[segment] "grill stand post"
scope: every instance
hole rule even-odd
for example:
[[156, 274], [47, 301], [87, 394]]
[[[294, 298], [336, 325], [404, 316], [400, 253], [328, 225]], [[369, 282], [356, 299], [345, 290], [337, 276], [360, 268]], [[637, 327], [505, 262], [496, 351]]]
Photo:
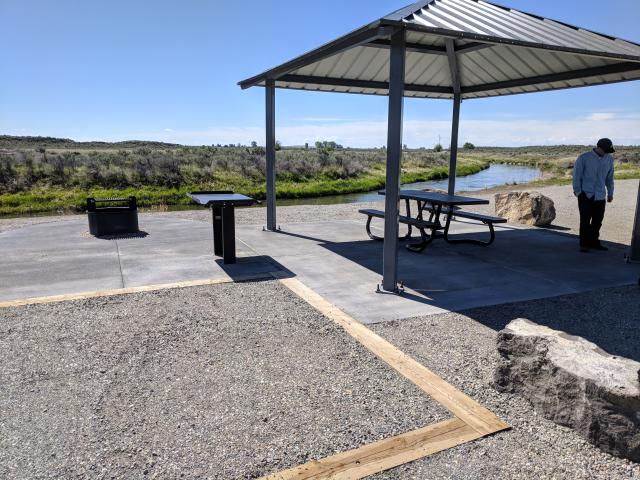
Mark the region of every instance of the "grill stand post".
[[235, 229], [234, 210], [235, 206], [224, 206], [222, 209], [222, 226], [223, 248], [223, 262], [226, 264], [236, 263]]
[[214, 255], [218, 256], [222, 256], [223, 252], [222, 235], [222, 207], [215, 207], [211, 206], [212, 215], [213, 237], [213, 241]]

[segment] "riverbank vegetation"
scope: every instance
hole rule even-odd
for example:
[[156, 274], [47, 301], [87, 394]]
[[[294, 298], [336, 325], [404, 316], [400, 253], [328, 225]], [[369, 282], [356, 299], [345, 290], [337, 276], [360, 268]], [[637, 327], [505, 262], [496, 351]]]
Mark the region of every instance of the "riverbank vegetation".
[[[207, 146], [191, 147], [169, 144], [141, 142], [125, 142], [118, 144], [90, 143], [86, 144], [54, 139], [0, 137], [0, 214], [15, 215], [59, 211], [83, 211], [87, 196], [108, 197], [136, 196], [141, 207], [154, 208], [191, 204], [186, 192], [194, 190], [232, 190], [261, 199], [265, 197], [265, 151], [261, 146]], [[282, 148], [277, 151], [277, 195], [281, 198], [298, 198], [369, 191], [384, 187], [386, 153], [384, 149], [348, 149], [331, 142], [319, 142], [315, 148]], [[403, 183], [446, 178], [448, 169], [447, 153], [424, 150], [407, 150], [404, 155], [402, 178]], [[469, 159], [459, 162], [458, 175], [468, 175], [489, 167], [485, 160]]]
[[[232, 190], [262, 199], [265, 195], [265, 150], [254, 142], [251, 146], [221, 145], [191, 147], [157, 142], [132, 141], [115, 143], [74, 141], [47, 137], [22, 137], [0, 136], [0, 215], [17, 215], [47, 212], [83, 211], [88, 196], [101, 197], [117, 197], [135, 195], [142, 208], [164, 208], [191, 203], [185, 192], [196, 190]], [[384, 186], [386, 153], [384, 149], [350, 149], [332, 142], [316, 142], [315, 147], [281, 148], [277, 151], [277, 194], [279, 198], [298, 198], [371, 191]], [[475, 147], [468, 143], [459, 153], [458, 175], [469, 175], [488, 167], [490, 163], [506, 163], [538, 166], [546, 172], [544, 181], [563, 182], [570, 178], [571, 168], [577, 155], [585, 150], [583, 146], [501, 148]], [[449, 152], [425, 149], [406, 149], [403, 154], [402, 183], [447, 178]], [[640, 147], [621, 147], [616, 154], [618, 178], [640, 178]]]

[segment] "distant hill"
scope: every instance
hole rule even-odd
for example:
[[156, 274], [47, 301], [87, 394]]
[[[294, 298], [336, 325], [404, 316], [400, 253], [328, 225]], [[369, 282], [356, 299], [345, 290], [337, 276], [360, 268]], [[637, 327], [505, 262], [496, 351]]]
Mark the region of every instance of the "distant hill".
[[[99, 141], [79, 142], [71, 139], [41, 136], [22, 136], [0, 135], [0, 149], [37, 149], [42, 147], [53, 149], [111, 149], [115, 150], [143, 148], [169, 150], [183, 147], [192, 148], [199, 148], [196, 146], [154, 141], [132, 140], [117, 142], [107, 142]], [[490, 152], [539, 153], [546, 155], [564, 155], [568, 153], [572, 155], [590, 147], [585, 145], [544, 145], [540, 146], [500, 147], [475, 146], [476, 151]], [[345, 146], [343, 150], [368, 152], [378, 150], [380, 147], [356, 148]], [[282, 150], [300, 150], [307, 149], [303, 146], [282, 146]], [[249, 148], [245, 145], [218, 145], [217, 148]], [[637, 146], [627, 146], [617, 145], [621, 150], [627, 148], [637, 149]], [[431, 148], [412, 148], [408, 150], [431, 150]], [[312, 146], [308, 149], [314, 151], [316, 147]], [[206, 144], [200, 147], [208, 147]]]
[[0, 148], [21, 148], [25, 149], [42, 147], [49, 148], [74, 148], [83, 149], [92, 148], [96, 149], [111, 148], [120, 148], [125, 149], [145, 147], [152, 148], [161, 148], [166, 149], [182, 147], [182, 145], [178, 144], [153, 141], [132, 140], [119, 142], [103, 142], [99, 141], [79, 142], [69, 139], [63, 138], [36, 136], [22, 136], [0, 135]]

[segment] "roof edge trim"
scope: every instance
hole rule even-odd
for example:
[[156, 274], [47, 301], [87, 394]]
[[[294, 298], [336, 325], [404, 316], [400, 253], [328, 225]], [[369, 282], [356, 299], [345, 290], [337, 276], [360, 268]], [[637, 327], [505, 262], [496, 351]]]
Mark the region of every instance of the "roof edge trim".
[[241, 81], [237, 84], [243, 89], [249, 88], [267, 79], [275, 79], [292, 71], [325, 58], [339, 53], [343, 51], [377, 39], [389, 37], [395, 31], [399, 28], [403, 28], [403, 25], [383, 25], [379, 20], [370, 24], [360, 28], [299, 56], [278, 66], [257, 75]]

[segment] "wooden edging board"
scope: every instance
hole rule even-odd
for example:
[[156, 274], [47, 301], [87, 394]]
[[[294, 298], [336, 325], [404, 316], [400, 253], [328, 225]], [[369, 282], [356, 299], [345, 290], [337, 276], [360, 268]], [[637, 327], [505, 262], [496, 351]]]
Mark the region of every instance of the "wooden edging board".
[[511, 427], [486, 408], [441, 378], [436, 374], [335, 306], [295, 278], [279, 278], [281, 283], [323, 314], [338, 324], [350, 335], [365, 347], [421, 389], [453, 414], [455, 418], [322, 459], [264, 477], [269, 480], [282, 479], [355, 479], [370, 475], [509, 428]]
[[161, 284], [156, 284], [122, 288], [57, 295], [25, 298], [4, 301], [0, 301], [0, 308], [4, 308], [35, 304], [51, 303], [111, 296], [121, 295], [170, 289], [184, 288], [197, 286], [212, 285], [245, 281], [267, 279], [273, 279], [273, 273], [265, 273], [263, 274], [240, 276], [233, 278], [227, 276], [218, 278], [201, 279], [195, 280]]
[[436, 374], [369, 329], [364, 325], [341, 310], [295, 278], [284, 278], [276, 272], [240, 277], [225, 277], [69, 294], [26, 298], [0, 302], [0, 308], [4, 308], [35, 304], [50, 303], [180, 288], [276, 278], [286, 287], [323, 314], [336, 323], [361, 344], [421, 389], [453, 414], [453, 418], [343, 452], [263, 477], [268, 480], [315, 479], [357, 479], [401, 465], [508, 428], [508, 425], [487, 409], [445, 381]]
[[453, 418], [399, 435], [368, 444], [358, 448], [330, 456], [320, 460], [315, 460], [262, 478], [265, 480], [302, 480], [323, 478], [340, 479], [350, 479], [359, 478], [407, 463], [481, 437], [474, 429], [458, 418]]

